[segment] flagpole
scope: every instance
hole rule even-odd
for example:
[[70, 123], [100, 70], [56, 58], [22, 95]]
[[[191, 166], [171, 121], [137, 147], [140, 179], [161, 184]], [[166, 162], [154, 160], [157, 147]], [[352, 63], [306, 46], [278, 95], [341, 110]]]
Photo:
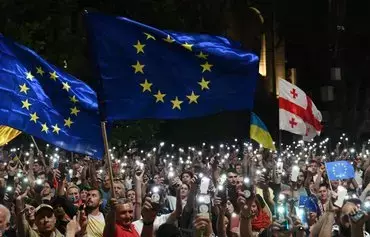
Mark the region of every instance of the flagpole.
[[108, 171], [110, 179], [111, 189], [111, 197], [114, 198], [115, 198], [115, 195], [113, 187], [113, 174], [111, 157], [109, 149], [108, 139], [107, 136], [106, 127], [106, 123], [105, 121], [101, 121], [102, 134], [103, 138], [104, 148], [105, 149], [106, 161], [108, 165]]
[[40, 153], [40, 150], [33, 136], [32, 135], [30, 136], [36, 148], [38, 153]]

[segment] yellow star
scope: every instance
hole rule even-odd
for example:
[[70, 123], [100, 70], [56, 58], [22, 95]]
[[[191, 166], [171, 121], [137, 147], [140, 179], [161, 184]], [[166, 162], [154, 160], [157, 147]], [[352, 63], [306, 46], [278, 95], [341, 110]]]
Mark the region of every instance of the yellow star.
[[206, 80], [205, 80], [203, 76], [202, 79], [200, 82], [197, 83], [201, 86], [201, 90], [209, 89], [209, 85], [207, 85], [211, 82]]
[[65, 126], [69, 127], [69, 129], [74, 122], [71, 120], [70, 116], [68, 119], [64, 119], [64, 123], [65, 121], [64, 126]]
[[177, 109], [181, 110], [181, 103], [182, 105], [183, 101], [179, 100], [177, 96], [176, 96], [175, 100], [171, 100], [172, 105], [173, 103], [172, 109], [178, 108]]
[[145, 79], [145, 82], [140, 84], [143, 88], [143, 91], [141, 92], [150, 91], [151, 93], [151, 89], [152, 83], [150, 83], [146, 80], [148, 79]]
[[206, 71], [207, 71], [211, 72], [211, 68], [213, 65], [208, 63], [207, 61], [205, 64], [203, 64], [199, 65], [203, 68], [202, 73]]
[[26, 78], [32, 81], [34, 77], [31, 72], [26, 72]]
[[27, 92], [30, 88], [29, 89], [25, 83], [23, 85], [19, 85], [20, 89], [20, 92], [25, 92], [23, 93], [27, 94]]
[[36, 67], [37, 72], [36, 73], [42, 76], [44, 76], [42, 75], [46, 72], [44, 72], [41, 66], [40, 67]]
[[186, 41], [185, 44], [182, 44], [183, 47], [191, 51], [192, 51], [192, 48], [193, 44], [188, 44]]
[[69, 82], [62, 82], [63, 86], [62, 90], [63, 89], [66, 90], [68, 92], [70, 89], [71, 88], [69, 84], [67, 83]]
[[22, 103], [22, 108], [27, 108], [25, 109], [29, 110], [29, 108], [32, 104], [29, 103], [28, 99], [24, 100], [26, 101], [21, 101]]
[[207, 59], [208, 55], [207, 54], [203, 54], [203, 53], [201, 50], [200, 53], [197, 55], [195, 55], [199, 58], [203, 59]]
[[189, 100], [189, 104], [193, 103], [193, 102], [197, 104], [198, 103], [197, 100], [199, 97], [199, 95], [197, 95], [193, 92], [195, 91], [192, 91], [191, 95], [187, 96], [187, 97]]
[[144, 74], [143, 69], [143, 68], [146, 66], [139, 63], [141, 62], [137, 61], [136, 65], [132, 65], [132, 66], [135, 70], [134, 74], [135, 72], [135, 74], [139, 72], [143, 74]]
[[78, 98], [77, 100], [75, 95], [74, 95], [70, 97], [69, 97], [71, 102], [73, 103], [77, 103], [78, 102]]
[[167, 35], [167, 37], [163, 39], [165, 41], [169, 43], [173, 43], [175, 40], [170, 37], [170, 35]]
[[36, 112], [32, 113], [34, 114], [30, 114], [31, 118], [30, 121], [32, 121], [36, 123], [38, 122], [36, 121], [40, 118], [38, 117]]
[[152, 95], [156, 98], [156, 103], [160, 102], [164, 103], [164, 98], [166, 95], [167, 94], [162, 94], [160, 90], [158, 90], [157, 94]]
[[140, 52], [144, 53], [144, 50], [143, 50], [145, 46], [145, 44], [141, 44], [139, 40], [137, 43], [138, 44], [133, 45], [133, 48], [134, 46], [137, 50], [137, 54], [141, 53]]
[[76, 106], [74, 108], [70, 108], [71, 112], [70, 114], [72, 114], [76, 116], [77, 116], [80, 111], [81, 110], [78, 110]]
[[55, 71], [53, 73], [49, 72], [50, 76], [50, 79], [54, 80], [55, 82], [59, 76], [57, 75]]
[[48, 133], [48, 129], [50, 128], [48, 128], [46, 123], [42, 124], [41, 123], [42, 128], [41, 132], [43, 132]]
[[146, 40], [147, 40], [151, 39], [156, 40], [154, 36], [148, 33], [143, 32], [145, 33], [142, 34], [146, 35]]
[[61, 130], [58, 126], [58, 124], [54, 124], [56, 125], [52, 125], [53, 131], [54, 132], [58, 134], [59, 134], [60, 129]]

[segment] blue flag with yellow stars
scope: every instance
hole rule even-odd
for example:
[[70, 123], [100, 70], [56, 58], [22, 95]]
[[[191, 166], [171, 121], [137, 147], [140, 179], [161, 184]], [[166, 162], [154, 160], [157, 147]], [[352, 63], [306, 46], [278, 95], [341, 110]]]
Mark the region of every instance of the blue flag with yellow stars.
[[240, 45], [225, 38], [203, 34], [194, 34], [160, 30], [123, 17], [108, 16], [98, 13], [86, 13], [85, 18], [88, 31], [88, 39], [101, 84], [101, 91], [98, 92], [104, 115], [108, 121], [127, 119], [155, 118], [162, 119], [178, 119], [208, 115], [224, 111], [251, 109], [253, 105], [259, 59], [256, 54], [242, 49]]
[[329, 180], [337, 180], [354, 178], [355, 177], [355, 173], [353, 165], [350, 162], [346, 161], [337, 161], [333, 162], [327, 162], [326, 165], [326, 169]]
[[96, 94], [88, 85], [50, 64], [30, 49], [0, 35], [0, 124], [14, 128], [37, 137], [64, 149], [93, 156], [97, 158], [102, 158], [104, 150], [101, 133], [99, 113]]

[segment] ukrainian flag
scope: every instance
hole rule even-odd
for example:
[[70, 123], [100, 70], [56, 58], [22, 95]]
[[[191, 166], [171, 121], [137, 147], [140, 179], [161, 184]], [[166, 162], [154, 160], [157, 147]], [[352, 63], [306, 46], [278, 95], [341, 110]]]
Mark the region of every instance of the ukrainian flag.
[[272, 138], [265, 125], [256, 114], [252, 112], [251, 114], [250, 131], [250, 138], [254, 140], [260, 144], [265, 148], [273, 150], [276, 150], [275, 146], [273, 142]]

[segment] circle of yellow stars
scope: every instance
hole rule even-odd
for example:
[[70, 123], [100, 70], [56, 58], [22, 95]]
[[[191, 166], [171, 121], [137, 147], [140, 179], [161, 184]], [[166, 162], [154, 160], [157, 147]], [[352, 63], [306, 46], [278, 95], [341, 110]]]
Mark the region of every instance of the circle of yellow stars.
[[[80, 111], [76, 105], [79, 101], [74, 94], [68, 98], [73, 105], [70, 109], [70, 115], [68, 118], [64, 118], [64, 125], [58, 125], [58, 123], [53, 124], [41, 123], [39, 115], [35, 112], [31, 112], [32, 104], [28, 98], [24, 100], [21, 100], [22, 106], [21, 108], [26, 110], [29, 114], [30, 119], [29, 121], [37, 124], [38, 122], [41, 126], [41, 132], [48, 134], [50, 131], [58, 136], [63, 127], [66, 128], [70, 128], [75, 121], [72, 120], [73, 116], [77, 117]], [[50, 80], [57, 81], [59, 77], [58, 73], [56, 71], [52, 71], [47, 74], [41, 66], [37, 66], [36, 69], [36, 76], [42, 77], [48, 75]], [[27, 82], [19, 85], [19, 93], [26, 95], [28, 95], [28, 92], [31, 88], [27, 86]], [[70, 93], [71, 87], [67, 81], [62, 81], [62, 89]], [[33, 75], [31, 71], [27, 71], [25, 76], [26, 80], [32, 81], [35, 80], [35, 76]]]
[[[339, 163], [335, 164], [334, 165], [332, 169], [333, 173], [335, 177], [340, 178], [346, 176], [348, 168], [342, 163], [337, 164]], [[339, 167], [343, 167], [343, 170], [341, 170], [341, 173], [337, 173], [336, 170]]]
[[[166, 94], [158, 89], [156, 93], [152, 92], [152, 88], [153, 84], [148, 79], [144, 79], [144, 82], [138, 84], [142, 87], [142, 93], [148, 92], [153, 94], [155, 99], [155, 103], [165, 103]], [[202, 74], [208, 72], [212, 72], [212, 68], [214, 65], [210, 64], [207, 60], [209, 55], [206, 54], [201, 51], [195, 56], [206, 61], [200, 64]], [[140, 74], [145, 75], [145, 65], [138, 60], [137, 59], [135, 64], [131, 65], [134, 71], [134, 74]], [[144, 50], [147, 45], [143, 42], [139, 40], [135, 44], [131, 45], [135, 48], [138, 58], [141, 55], [145, 54]], [[201, 91], [210, 90], [210, 85], [211, 81], [206, 79], [203, 75], [198, 83]], [[185, 101], [176, 96], [169, 101], [172, 103], [172, 109], [181, 110], [181, 106]], [[188, 99], [188, 104], [198, 104], [199, 95], [192, 91], [190, 95], [186, 95], [187, 101]], [[146, 42], [158, 40], [154, 36], [146, 32], [143, 32]], [[190, 51], [193, 52], [193, 44], [186, 42], [181, 44], [181, 46]], [[170, 44], [174, 43], [176, 41], [168, 34], [167, 37], [162, 39], [164, 41]]]

